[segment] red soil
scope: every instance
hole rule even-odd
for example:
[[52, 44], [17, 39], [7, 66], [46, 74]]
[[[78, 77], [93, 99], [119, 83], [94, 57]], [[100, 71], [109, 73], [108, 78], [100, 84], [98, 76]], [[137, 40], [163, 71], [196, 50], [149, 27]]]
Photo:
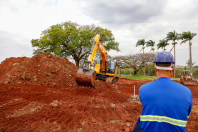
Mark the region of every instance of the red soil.
[[74, 64], [68, 61], [68, 59], [54, 56], [55, 55], [44, 53], [40, 53], [30, 58], [25, 57], [13, 58], [9, 58], [3, 61], [0, 66], [0, 83], [9, 84], [19, 84], [17, 83], [26, 84], [32, 84], [51, 85], [56, 85], [73, 86], [77, 86], [75, 79], [77, 69], [78, 69]]
[[[96, 81], [96, 88], [78, 87], [75, 81], [75, 76], [78, 68], [66, 59], [49, 54], [40, 53], [30, 58], [23, 57], [19, 58], [8, 58], [0, 64], [0, 131], [56, 131], [81, 132], [93, 132], [97, 131], [101, 132], [112, 131], [118, 132], [125, 131], [131, 131], [133, 128], [141, 112], [142, 107], [139, 101], [138, 96], [139, 87], [143, 84], [147, 83], [149, 81], [138, 81], [127, 79], [121, 79], [116, 83], [112, 85], [102, 81]], [[193, 97], [193, 107], [192, 112], [187, 124], [187, 131], [195, 132], [198, 131], [198, 86], [189, 86], [188, 88], [192, 91]], [[134, 84], [135, 86], [136, 95], [134, 99]]]

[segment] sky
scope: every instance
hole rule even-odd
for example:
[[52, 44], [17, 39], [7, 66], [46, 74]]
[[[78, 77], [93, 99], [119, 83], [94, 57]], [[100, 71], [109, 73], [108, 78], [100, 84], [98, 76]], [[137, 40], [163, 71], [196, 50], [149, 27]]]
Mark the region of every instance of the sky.
[[[119, 46], [120, 52], [110, 51], [107, 53], [112, 56], [134, 54], [139, 53], [142, 47], [140, 46], [136, 47], [136, 44], [139, 39], [151, 40], [155, 41], [155, 45], [159, 44], [159, 41], [165, 38], [168, 32], [173, 32], [174, 30], [178, 33], [186, 32], [188, 31], [198, 34], [198, 15], [197, 11], [198, 5], [198, 0], [93, 0], [28, 0], [0, 0], [0, 63], [7, 58], [14, 57], [33, 57], [33, 48], [31, 44], [31, 39], [39, 39], [43, 31], [54, 25], [69, 21], [77, 23], [81, 25], [89, 25], [94, 24], [111, 30], [117, 42], [119, 42]], [[185, 66], [186, 62], [189, 58], [189, 43], [187, 42], [180, 45], [181, 41], [177, 41], [176, 48], [176, 65]], [[192, 39], [192, 62], [195, 62], [195, 65], [198, 65], [198, 35]], [[171, 51], [173, 41], [169, 41], [169, 45], [166, 47], [166, 51]], [[150, 47], [146, 47], [145, 52], [150, 53]], [[157, 50], [157, 45], [155, 47], [155, 52], [163, 51], [161, 49]], [[174, 54], [173, 49], [170, 53]]]

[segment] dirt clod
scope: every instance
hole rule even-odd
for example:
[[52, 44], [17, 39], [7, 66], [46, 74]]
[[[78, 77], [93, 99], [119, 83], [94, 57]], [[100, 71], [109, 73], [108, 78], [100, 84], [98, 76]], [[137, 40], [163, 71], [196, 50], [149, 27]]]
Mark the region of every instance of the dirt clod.
[[52, 104], [53, 108], [57, 108], [58, 106], [58, 104], [53, 104], [53, 106]]

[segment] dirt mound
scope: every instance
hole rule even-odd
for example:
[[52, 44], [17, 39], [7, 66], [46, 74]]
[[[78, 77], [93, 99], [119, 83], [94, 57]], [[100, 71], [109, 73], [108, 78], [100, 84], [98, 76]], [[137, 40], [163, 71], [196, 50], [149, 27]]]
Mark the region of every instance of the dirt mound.
[[19, 84], [17, 83], [26, 84], [31, 84], [50, 85], [60, 85], [71, 86], [75, 86], [77, 85], [75, 79], [76, 74], [78, 67], [77, 67], [67, 59], [65, 58], [57, 57], [51, 54], [45, 53], [40, 53], [30, 58], [24, 57], [13, 58], [9, 58], [3, 61], [0, 65], [0, 83], [9, 84]]

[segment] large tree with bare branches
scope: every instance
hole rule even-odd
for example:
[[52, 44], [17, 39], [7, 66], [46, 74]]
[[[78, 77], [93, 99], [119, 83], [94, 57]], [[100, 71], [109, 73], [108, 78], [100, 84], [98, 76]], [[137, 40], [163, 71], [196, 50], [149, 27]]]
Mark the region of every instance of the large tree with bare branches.
[[117, 56], [113, 58], [113, 59], [117, 60], [119, 67], [124, 68], [130, 68], [134, 69], [134, 75], [137, 75], [138, 71], [144, 67], [146, 64], [146, 66], [148, 65], [152, 65], [153, 60], [155, 56], [156, 55], [151, 53], [147, 53], [141, 54], [143, 53], [138, 53], [138, 54], [123, 56]]

